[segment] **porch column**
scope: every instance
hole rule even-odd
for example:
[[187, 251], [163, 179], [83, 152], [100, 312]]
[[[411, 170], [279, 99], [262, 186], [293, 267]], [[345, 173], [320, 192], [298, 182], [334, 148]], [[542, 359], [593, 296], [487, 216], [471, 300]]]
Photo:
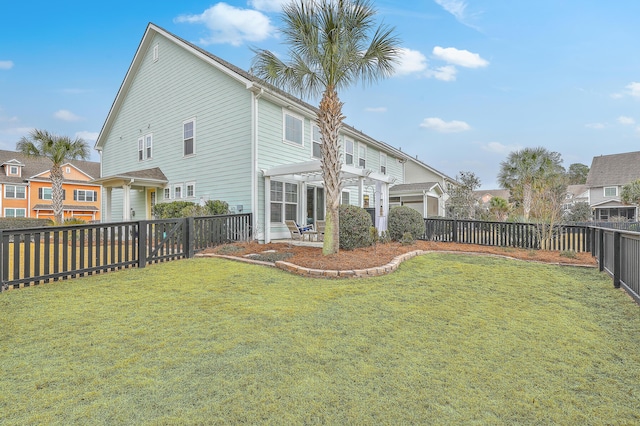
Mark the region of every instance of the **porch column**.
[[428, 212], [428, 202], [429, 198], [427, 194], [427, 191], [423, 191], [423, 210], [422, 214], [423, 218], [427, 218]]
[[299, 214], [299, 223], [304, 225], [303, 226], [307, 225], [307, 183], [303, 180], [300, 185], [301, 191], [300, 197], [301, 203], [300, 201], [301, 208]]
[[130, 211], [130, 185], [128, 184], [123, 184], [122, 188], [123, 190], [123, 213], [122, 217], [123, 221], [129, 221], [131, 220]]
[[364, 178], [365, 177], [361, 176], [358, 179], [358, 200], [359, 198], [358, 206], [362, 208], [364, 207], [364, 196], [363, 198], [364, 192]]
[[264, 195], [265, 200], [264, 213], [265, 211], [264, 218], [264, 242], [267, 243], [271, 242], [270, 237], [270, 177], [265, 175], [265, 197]]
[[106, 190], [105, 208], [103, 214], [102, 221], [105, 222], [111, 222], [112, 220], [112, 187], [107, 187]]

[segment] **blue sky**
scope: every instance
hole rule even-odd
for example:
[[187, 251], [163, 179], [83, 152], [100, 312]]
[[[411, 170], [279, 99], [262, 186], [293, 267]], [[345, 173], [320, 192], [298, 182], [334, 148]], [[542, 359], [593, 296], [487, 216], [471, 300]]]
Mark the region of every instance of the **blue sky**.
[[[381, 20], [394, 27], [402, 40], [403, 56], [394, 76], [370, 87], [357, 86], [341, 93], [347, 123], [418, 158], [454, 178], [459, 171], [474, 171], [480, 178], [484, 189], [494, 188], [500, 163], [510, 151], [539, 145], [561, 153], [565, 166], [577, 162], [589, 165], [593, 156], [640, 150], [640, 24], [640, 2], [633, 0], [602, 1], [598, 0], [426, 0], [406, 2], [379, 0], [374, 2]], [[85, 138], [93, 146], [148, 23], [152, 22], [242, 68], [248, 70], [253, 54], [249, 47], [265, 48], [283, 55], [287, 52], [277, 35], [279, 0], [225, 1], [108, 1], [22, 1], [4, 2], [0, 16], [0, 149], [15, 149], [16, 142], [34, 128]]]

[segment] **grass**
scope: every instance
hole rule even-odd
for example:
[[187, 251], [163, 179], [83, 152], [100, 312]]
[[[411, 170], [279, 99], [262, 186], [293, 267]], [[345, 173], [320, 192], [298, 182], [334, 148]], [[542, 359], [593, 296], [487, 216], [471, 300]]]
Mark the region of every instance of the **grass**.
[[638, 424], [640, 392], [640, 308], [621, 291], [613, 289], [609, 277], [594, 270], [534, 264], [503, 259], [451, 254], [429, 254], [409, 260], [390, 276], [353, 280], [315, 280], [290, 275], [278, 270], [219, 259], [189, 259], [7, 292], [0, 295], [2, 322], [0, 329], [0, 411], [3, 424], [204, 424], [227, 423], [292, 424], [452, 424]]

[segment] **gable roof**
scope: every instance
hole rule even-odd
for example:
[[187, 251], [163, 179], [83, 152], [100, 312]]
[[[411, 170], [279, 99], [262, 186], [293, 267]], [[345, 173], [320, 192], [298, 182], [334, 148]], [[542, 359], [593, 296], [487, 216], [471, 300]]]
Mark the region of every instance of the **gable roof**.
[[[206, 62], [218, 70], [235, 79], [249, 90], [257, 93], [261, 93], [284, 106], [295, 107], [306, 113], [315, 115], [319, 112], [318, 108], [253, 75], [172, 33], [152, 23], [149, 23], [132, 61], [109, 112], [94, 146], [95, 149], [101, 151], [108, 133], [115, 120], [119, 110], [148, 49], [151, 45], [154, 35], [159, 34]], [[454, 184], [455, 180], [406, 154], [400, 150], [384, 142], [376, 140], [351, 126], [343, 123], [342, 130], [351, 136], [357, 136], [371, 145], [376, 147], [401, 159], [410, 160], [439, 174]]]
[[640, 178], [640, 151], [594, 157], [587, 177], [586, 186], [591, 187], [616, 186], [625, 185]]
[[403, 193], [413, 193], [425, 191], [428, 192], [436, 188], [442, 193], [444, 193], [442, 186], [437, 182], [420, 182], [422, 183], [417, 183], [401, 184], [395, 185], [389, 188], [389, 192], [394, 194]]
[[[51, 169], [52, 163], [50, 159], [44, 156], [34, 157], [27, 156], [19, 152], [3, 150], [0, 150], [0, 164], [16, 164], [13, 160], [17, 161], [23, 165], [21, 176], [6, 176], [6, 173], [0, 172], [0, 183], [23, 183], [31, 178], [35, 178], [39, 175], [47, 172]], [[72, 160], [65, 162], [75, 167], [90, 179], [100, 176], [100, 163], [81, 160]], [[72, 182], [68, 179], [65, 179], [64, 182]], [[40, 178], [48, 180], [50, 178]]]

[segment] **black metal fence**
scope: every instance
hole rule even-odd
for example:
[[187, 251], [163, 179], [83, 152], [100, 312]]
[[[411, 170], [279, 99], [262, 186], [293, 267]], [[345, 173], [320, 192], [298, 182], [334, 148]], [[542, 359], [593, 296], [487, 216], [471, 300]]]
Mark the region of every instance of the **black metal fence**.
[[454, 219], [427, 219], [425, 221], [425, 233], [421, 239], [431, 241], [454, 242], [483, 245], [529, 249], [538, 249], [542, 248], [550, 250], [583, 252], [590, 251], [590, 242], [591, 234], [588, 226], [556, 225], [545, 233], [541, 229], [541, 225], [525, 223], [498, 222]]
[[128, 222], [5, 230], [0, 230], [0, 250], [2, 258], [0, 265], [0, 291], [50, 281], [88, 275], [136, 266], [142, 269], [146, 264], [191, 257], [197, 252], [212, 246], [231, 241], [249, 241], [252, 237], [252, 214], [243, 214]]
[[598, 259], [599, 269], [608, 273], [613, 279], [614, 287], [618, 288], [622, 287], [640, 304], [640, 232], [625, 231], [608, 228], [596, 228], [592, 228], [593, 237], [592, 254]]

